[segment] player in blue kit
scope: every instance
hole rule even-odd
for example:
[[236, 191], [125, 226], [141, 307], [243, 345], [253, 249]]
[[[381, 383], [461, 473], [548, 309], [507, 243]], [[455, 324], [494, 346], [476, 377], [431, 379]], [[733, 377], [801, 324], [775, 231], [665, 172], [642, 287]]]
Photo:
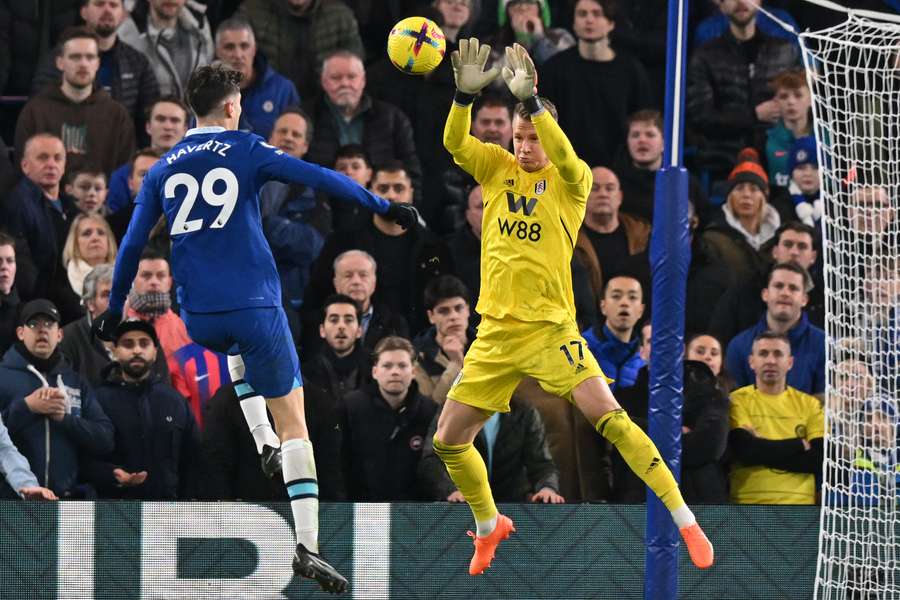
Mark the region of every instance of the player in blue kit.
[[[192, 73], [185, 96], [197, 118], [197, 125], [148, 171], [136, 201], [135, 210], [117, 257], [108, 310], [94, 322], [95, 335], [108, 340], [122, 317], [125, 299], [134, 279], [142, 249], [161, 214], [166, 215], [172, 243], [172, 269], [185, 323], [192, 339], [203, 346], [229, 354], [229, 368], [259, 450], [271, 457], [280, 444], [281, 469], [291, 503], [297, 546], [292, 565], [296, 574], [316, 580], [326, 592], [343, 593], [349, 582], [318, 554], [318, 489], [313, 452], [305, 423], [299, 362], [283, 310], [280, 283], [272, 253], [262, 231], [258, 191], [269, 180], [306, 184], [335, 197], [355, 201], [409, 229], [418, 217], [414, 208], [375, 196], [345, 176], [289, 156], [254, 134], [236, 131], [241, 112], [240, 73], [221, 66], [205, 66]], [[266, 404], [273, 415], [277, 437], [267, 423]]]

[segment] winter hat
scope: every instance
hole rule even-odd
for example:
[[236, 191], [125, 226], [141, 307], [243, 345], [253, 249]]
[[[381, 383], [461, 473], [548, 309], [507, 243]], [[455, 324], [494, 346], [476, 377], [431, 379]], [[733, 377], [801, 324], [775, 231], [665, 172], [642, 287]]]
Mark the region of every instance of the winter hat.
[[805, 136], [796, 139], [790, 150], [788, 158], [787, 170], [790, 175], [794, 169], [805, 164], [811, 164], [818, 169], [817, 153], [816, 150], [816, 141], [814, 136]]
[[514, 2], [524, 2], [538, 4], [542, 21], [545, 28], [550, 28], [551, 20], [550, 6], [546, 0], [502, 0], [502, 2], [498, 2], [498, 24], [501, 28], [506, 25], [508, 18], [507, 7]]
[[728, 176], [726, 197], [738, 185], [742, 183], [751, 183], [757, 186], [764, 194], [768, 195], [769, 189], [769, 183], [767, 174], [761, 165], [758, 152], [752, 148], [745, 148], [739, 152], [736, 165]]

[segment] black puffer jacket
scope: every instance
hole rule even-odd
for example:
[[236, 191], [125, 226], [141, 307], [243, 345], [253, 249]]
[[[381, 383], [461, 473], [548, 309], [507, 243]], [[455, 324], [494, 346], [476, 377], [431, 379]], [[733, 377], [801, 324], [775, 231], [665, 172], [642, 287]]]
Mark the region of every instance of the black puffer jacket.
[[31, 82], [39, 61], [43, 55], [50, 53], [60, 34], [68, 27], [75, 25], [79, 22], [79, 7], [83, 4], [82, 0], [0, 0], [0, 51], [0, 95], [28, 95], [31, 89]]
[[698, 162], [701, 167], [727, 172], [733, 164], [739, 150], [752, 143], [755, 127], [769, 127], [756, 121], [755, 106], [773, 96], [768, 84], [772, 77], [783, 71], [800, 66], [799, 49], [788, 41], [770, 37], [757, 30], [759, 47], [755, 62], [747, 64], [741, 45], [729, 31], [696, 50], [689, 63], [686, 97], [688, 123], [694, 136], [692, 142], [698, 146]]
[[[549, 488], [559, 492], [559, 471], [551, 456], [546, 440], [544, 425], [537, 410], [514, 396], [510, 403], [510, 412], [500, 414], [499, 428], [493, 448], [489, 481], [495, 500], [499, 502], [523, 502], [528, 500], [530, 495], [544, 488]], [[439, 457], [434, 452], [432, 441], [437, 428], [439, 413], [435, 417], [428, 432], [419, 469], [420, 479], [430, 495], [430, 499], [444, 501], [456, 489]], [[487, 464], [487, 450], [486, 437], [482, 429], [473, 443]]]
[[[160, 95], [158, 82], [147, 57], [131, 46], [118, 39], [114, 46], [108, 51], [111, 56], [114, 73], [111, 80], [112, 84], [108, 91], [113, 99], [122, 104], [134, 120], [137, 132], [143, 132], [142, 124], [145, 120], [145, 112]], [[56, 68], [54, 55], [48, 55], [42, 62], [36, 73], [32, 82], [32, 95], [36, 95], [48, 86], [60, 82], [61, 71]]]

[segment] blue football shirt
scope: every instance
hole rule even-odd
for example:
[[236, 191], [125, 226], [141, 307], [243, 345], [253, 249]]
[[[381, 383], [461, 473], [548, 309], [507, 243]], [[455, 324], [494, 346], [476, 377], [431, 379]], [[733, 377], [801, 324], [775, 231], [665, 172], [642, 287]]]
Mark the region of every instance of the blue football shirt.
[[190, 312], [209, 313], [259, 307], [282, 306], [280, 283], [274, 260], [262, 229], [258, 194], [261, 187], [270, 180], [304, 184], [338, 198], [357, 202], [380, 215], [387, 211], [389, 203], [339, 173], [295, 158], [268, 144], [258, 135], [216, 127], [193, 128], [149, 170], [135, 201], [135, 210], [117, 257], [109, 308], [120, 313], [136, 273], [140, 255], [151, 231], [162, 213], [166, 214], [172, 245], [171, 266], [180, 304]]

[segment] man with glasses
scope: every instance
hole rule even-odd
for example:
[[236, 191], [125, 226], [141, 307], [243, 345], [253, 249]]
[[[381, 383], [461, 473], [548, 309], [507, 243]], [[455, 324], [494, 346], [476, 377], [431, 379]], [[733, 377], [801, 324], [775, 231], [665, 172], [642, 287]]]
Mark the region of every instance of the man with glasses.
[[18, 342], [7, 351], [0, 366], [0, 413], [14, 444], [28, 460], [40, 486], [48, 488], [61, 498], [90, 498], [95, 494], [84, 484], [79, 465], [87, 457], [111, 451], [113, 447], [113, 425], [95, 399], [93, 392], [70, 366], [58, 348], [62, 335], [59, 310], [49, 300], [39, 299], [27, 303], [22, 309], [16, 333]]

